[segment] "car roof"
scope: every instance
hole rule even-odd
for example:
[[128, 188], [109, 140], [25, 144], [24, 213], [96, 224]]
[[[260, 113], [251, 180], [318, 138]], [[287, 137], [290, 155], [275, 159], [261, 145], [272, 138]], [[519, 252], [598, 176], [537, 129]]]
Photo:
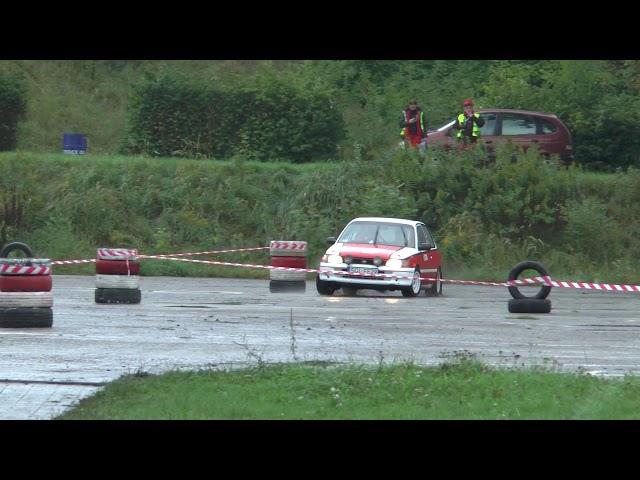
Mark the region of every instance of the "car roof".
[[360, 217], [353, 219], [350, 223], [358, 221], [381, 222], [402, 224], [414, 226], [418, 224], [422, 224], [422, 222], [404, 219], [391, 218], [379, 217]]
[[509, 113], [530, 114], [554, 118], [559, 118], [554, 114], [542, 112], [514, 109], [489, 108], [482, 108], [475, 111], [479, 113], [488, 113], [492, 112], [499, 113]]

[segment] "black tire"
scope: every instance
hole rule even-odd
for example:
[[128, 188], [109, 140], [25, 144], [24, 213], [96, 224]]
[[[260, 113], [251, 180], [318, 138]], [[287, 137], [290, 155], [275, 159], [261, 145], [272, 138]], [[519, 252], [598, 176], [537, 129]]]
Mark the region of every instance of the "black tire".
[[321, 280], [320, 279], [318, 274], [316, 277], [316, 284], [317, 292], [321, 295], [330, 296], [334, 293], [336, 289], [333, 283]]
[[102, 288], [95, 288], [95, 302], [101, 304], [138, 304], [141, 300], [141, 293], [140, 289]]
[[[425, 290], [425, 295], [429, 297], [436, 297], [440, 295], [442, 295], [442, 283], [440, 280], [440, 282], [434, 282], [432, 286], [426, 289]], [[437, 273], [437, 279], [442, 279], [442, 271], [440, 267], [439, 266]], [[438, 287], [438, 283], [439, 283], [439, 289]]]
[[13, 251], [18, 250], [22, 251], [27, 257], [31, 258], [33, 257], [33, 253], [30, 247], [24, 243], [20, 242], [13, 242], [5, 245], [0, 252], [0, 258], [7, 258], [9, 253]]
[[294, 281], [274, 280], [270, 280], [269, 289], [271, 293], [304, 293], [306, 290], [306, 281]]
[[539, 299], [526, 298], [522, 299], [510, 299], [508, 303], [508, 311], [511, 313], [550, 313], [551, 309], [551, 302], [547, 299]]
[[[404, 297], [413, 297], [417, 296], [420, 292], [420, 286], [418, 286], [417, 292], [415, 291], [413, 285], [409, 287], [407, 287], [401, 288], [401, 292]], [[414, 272], [414, 279], [416, 274], [416, 272], [419, 277], [421, 275], [420, 270], [416, 268]], [[421, 279], [420, 282], [421, 284]]]
[[[538, 262], [532, 261], [525, 261], [516, 265], [509, 273], [508, 280], [516, 280], [523, 271], [530, 269], [537, 271], [540, 276], [547, 276], [548, 273], [544, 266]], [[514, 299], [536, 299], [541, 300], [547, 298], [550, 292], [552, 287], [548, 286], [543, 286], [534, 297], [528, 297], [522, 294], [516, 286], [509, 286], [508, 289]]]
[[32, 308], [21, 307], [17, 308], [0, 308], [0, 328], [48, 328], [52, 327], [53, 319], [53, 312], [51, 308]]

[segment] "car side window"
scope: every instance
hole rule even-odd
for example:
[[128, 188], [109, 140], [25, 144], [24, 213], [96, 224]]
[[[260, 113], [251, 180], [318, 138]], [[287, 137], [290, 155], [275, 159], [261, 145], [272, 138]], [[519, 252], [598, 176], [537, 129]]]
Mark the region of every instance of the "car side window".
[[433, 246], [435, 247], [435, 243], [434, 240], [429, 231], [425, 225], [419, 225], [418, 228], [419, 243], [428, 243]]
[[422, 225], [418, 225], [417, 227], [417, 231], [418, 245], [422, 243], [427, 243], [428, 241], [424, 227]]
[[552, 123], [541, 119], [538, 119], [540, 131], [541, 134], [552, 134], [556, 132], [557, 131], [557, 127]]
[[417, 227], [418, 237], [418, 244], [424, 243], [428, 243], [433, 246], [435, 247], [435, 243], [430, 233], [426, 227], [426, 226], [422, 225], [418, 225]]
[[484, 125], [480, 128], [480, 132], [481, 136], [491, 136], [495, 135], [495, 131], [497, 115], [494, 113], [482, 113], [481, 118], [485, 121]]
[[506, 136], [523, 135], [536, 135], [536, 124], [533, 118], [524, 115], [512, 114], [507, 113], [502, 115], [502, 135]]

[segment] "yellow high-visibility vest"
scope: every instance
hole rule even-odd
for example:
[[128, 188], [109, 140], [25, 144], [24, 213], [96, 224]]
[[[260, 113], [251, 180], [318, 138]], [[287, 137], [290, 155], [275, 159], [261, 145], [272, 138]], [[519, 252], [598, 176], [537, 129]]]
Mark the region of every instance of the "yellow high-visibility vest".
[[[458, 130], [457, 137], [460, 138], [463, 136], [463, 132], [462, 128], [464, 124], [466, 116], [462, 113], [458, 115], [458, 121], [459, 125], [462, 129]], [[473, 125], [472, 134], [473, 137], [479, 137], [480, 133], [480, 130], [477, 124], [474, 121]], [[479, 118], [481, 114], [477, 113], [473, 114], [475, 118]]]

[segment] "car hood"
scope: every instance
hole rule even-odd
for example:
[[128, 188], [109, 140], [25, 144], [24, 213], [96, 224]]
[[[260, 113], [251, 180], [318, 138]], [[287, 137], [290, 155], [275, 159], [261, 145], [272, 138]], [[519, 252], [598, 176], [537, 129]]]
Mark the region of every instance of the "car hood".
[[326, 253], [330, 255], [339, 255], [343, 257], [348, 256], [363, 258], [373, 258], [378, 256], [385, 261], [391, 258], [405, 258], [418, 252], [413, 248], [383, 245], [361, 244], [348, 243], [350, 244], [336, 243], [328, 249]]

